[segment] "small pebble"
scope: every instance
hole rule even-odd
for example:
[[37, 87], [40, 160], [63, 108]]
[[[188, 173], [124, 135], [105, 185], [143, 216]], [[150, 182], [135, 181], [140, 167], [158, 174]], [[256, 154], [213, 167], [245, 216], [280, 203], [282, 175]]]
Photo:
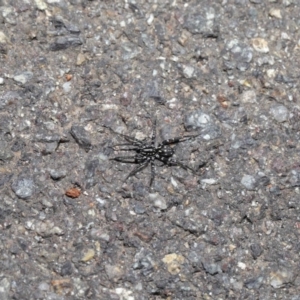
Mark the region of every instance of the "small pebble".
[[95, 254], [95, 250], [93, 249], [88, 249], [84, 254], [82, 258], [81, 259], [82, 262], [86, 262], [89, 261], [94, 258]]
[[212, 262], [203, 262], [203, 266], [206, 272], [210, 274], [210, 275], [214, 275], [218, 273], [221, 273], [222, 271], [220, 265]]
[[25, 200], [26, 199], [30, 198], [33, 194], [34, 190], [34, 183], [32, 179], [30, 178], [20, 178], [13, 182], [12, 187], [13, 190], [18, 197]]
[[59, 170], [51, 169], [50, 171], [50, 175], [53, 180], [58, 180], [63, 178], [67, 175], [67, 171], [63, 169], [64, 170]]
[[72, 86], [71, 82], [67, 81], [69, 82], [65, 82], [63, 85], [63, 87], [64, 93], [68, 94], [66, 93], [68, 93], [72, 90]]
[[1, 278], [0, 283], [0, 294], [1, 300], [10, 300], [11, 298], [10, 290], [11, 288], [12, 282], [11, 278], [9, 279], [3, 276], [5, 276], [4, 274]]
[[116, 288], [115, 290], [116, 294], [120, 296], [120, 300], [122, 299], [127, 300], [135, 300], [134, 296], [131, 296], [133, 292], [129, 290], [127, 290], [124, 288]]
[[134, 207], [134, 212], [137, 214], [144, 214], [146, 210], [143, 204], [139, 203], [137, 203]]
[[5, 32], [0, 31], [0, 43], [5, 44], [9, 42], [9, 41], [8, 37], [3, 33]]
[[84, 54], [83, 53], [79, 53], [77, 57], [76, 64], [78, 66], [82, 65], [86, 60], [86, 58]]
[[243, 92], [241, 96], [241, 102], [244, 103], [254, 103], [258, 102], [256, 100], [257, 98], [255, 90], [248, 90], [244, 92]]
[[153, 14], [150, 14], [149, 18], [147, 20], [147, 24], [150, 25], [151, 25], [154, 19], [154, 18]]
[[271, 108], [271, 113], [276, 121], [280, 122], [281, 123], [287, 121], [288, 117], [288, 109], [283, 105], [276, 105]]
[[185, 260], [185, 259], [182, 255], [174, 253], [173, 253], [163, 256], [165, 257], [161, 260], [167, 265], [167, 271], [173, 275], [176, 275], [180, 273], [182, 263], [183, 264]]
[[81, 193], [80, 189], [76, 188], [72, 188], [68, 189], [65, 193], [65, 195], [71, 198], [77, 198], [79, 197]]
[[186, 65], [184, 65], [183, 68], [183, 73], [186, 79], [187, 78], [192, 78], [194, 73], [194, 69], [195, 70], [192, 66]]
[[149, 198], [154, 202], [154, 206], [162, 210], [165, 210], [167, 207], [166, 201], [165, 201], [164, 197], [161, 196], [157, 193], [151, 193], [153, 194], [149, 194]]
[[242, 262], [238, 262], [238, 264], [237, 264], [240, 269], [245, 270], [247, 266], [246, 264]]
[[35, 0], [35, 3], [38, 9], [42, 11], [47, 9], [47, 4], [42, 0]]
[[211, 185], [213, 185], [217, 183], [217, 180], [213, 178], [209, 178], [207, 179], [203, 179], [202, 178], [201, 183]]
[[250, 175], [245, 175], [242, 177], [241, 184], [248, 190], [254, 190], [257, 184], [257, 183], [254, 177]]
[[270, 8], [269, 15], [272, 17], [276, 17], [274, 18], [282, 19], [281, 13], [280, 9], [272, 8], [271, 10]]
[[14, 76], [13, 79], [17, 82], [24, 84], [30, 80], [33, 76], [33, 73], [31, 72], [24, 72], [22, 73]]
[[280, 288], [285, 284], [291, 282], [292, 278], [292, 272], [291, 272], [287, 270], [278, 270], [280, 271], [272, 272], [271, 272], [269, 277], [271, 286], [276, 289]]
[[49, 291], [50, 287], [48, 283], [46, 282], [42, 282], [38, 285], [38, 289], [44, 291]]
[[263, 276], [259, 276], [259, 277], [252, 278], [248, 280], [245, 282], [245, 286], [249, 289], [259, 289], [263, 283], [263, 278], [264, 280]]
[[115, 282], [117, 282], [123, 275], [124, 272], [119, 266], [107, 264], [105, 266], [105, 271], [109, 279]]
[[269, 51], [268, 43], [265, 39], [261, 38], [253, 38], [252, 41], [252, 45], [255, 50], [262, 53], [268, 53]]
[[195, 111], [185, 117], [185, 123], [184, 121], [185, 126], [188, 130], [193, 129], [204, 128], [209, 127], [209, 126], [211, 123], [211, 117], [207, 114], [201, 111], [202, 110], [199, 110]]

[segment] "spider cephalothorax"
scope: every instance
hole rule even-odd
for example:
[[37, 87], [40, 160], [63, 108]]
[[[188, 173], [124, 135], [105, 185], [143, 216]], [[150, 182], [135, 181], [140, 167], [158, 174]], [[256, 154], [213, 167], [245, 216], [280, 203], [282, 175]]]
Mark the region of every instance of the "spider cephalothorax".
[[[109, 159], [114, 160], [119, 162], [126, 163], [138, 164], [127, 176], [124, 181], [125, 181], [130, 177], [142, 170], [150, 164], [151, 168], [151, 173], [150, 188], [155, 178], [155, 166], [154, 161], [157, 160], [168, 166], [179, 166], [186, 170], [190, 170], [194, 172], [193, 169], [176, 160], [173, 156], [175, 152], [171, 145], [183, 142], [199, 135], [193, 135], [181, 137], [177, 137], [170, 139], [165, 140], [156, 146], [156, 119], [153, 121], [151, 142], [145, 142], [123, 134], [115, 133], [119, 135], [125, 139], [127, 143], [112, 146], [115, 151], [117, 146], [119, 151], [135, 151], [135, 155], [125, 156], [119, 156]], [[108, 129], [112, 130], [111, 128]]]

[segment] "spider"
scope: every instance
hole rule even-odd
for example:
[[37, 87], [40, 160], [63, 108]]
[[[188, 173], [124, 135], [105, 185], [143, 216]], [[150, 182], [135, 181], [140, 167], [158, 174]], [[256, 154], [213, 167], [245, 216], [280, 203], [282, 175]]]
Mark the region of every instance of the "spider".
[[151, 172], [150, 187], [152, 186], [155, 176], [155, 166], [154, 161], [157, 160], [168, 166], [179, 166], [186, 170], [191, 170], [194, 174], [195, 172], [193, 169], [176, 160], [173, 156], [175, 152], [174, 148], [171, 147], [171, 145], [186, 141], [195, 137], [199, 135], [191, 135], [183, 137], [177, 137], [170, 139], [165, 140], [156, 146], [156, 118], [152, 123], [152, 133], [151, 142], [147, 142], [144, 140], [139, 140], [129, 136], [122, 134], [116, 132], [110, 128], [104, 125], [104, 127], [108, 128], [114, 133], [124, 138], [128, 142], [121, 144], [117, 144], [111, 147], [115, 150], [117, 150], [116, 147], [122, 147], [117, 149], [120, 151], [135, 151], [135, 155], [125, 156], [118, 156], [109, 159], [119, 162], [125, 163], [138, 164], [127, 176], [124, 180], [124, 182], [130, 177], [136, 174], [145, 168], [150, 164], [151, 168]]

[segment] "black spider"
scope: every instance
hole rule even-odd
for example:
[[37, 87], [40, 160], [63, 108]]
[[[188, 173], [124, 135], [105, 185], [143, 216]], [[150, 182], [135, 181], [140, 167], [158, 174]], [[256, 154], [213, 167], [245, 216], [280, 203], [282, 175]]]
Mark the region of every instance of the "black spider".
[[[173, 156], [176, 151], [170, 145], [179, 143], [190, 139], [199, 136], [197, 135], [191, 135], [183, 137], [177, 137], [170, 139], [165, 140], [156, 146], [156, 118], [152, 123], [152, 135], [151, 142], [142, 141], [126, 135], [118, 133], [114, 131], [110, 128], [106, 126], [104, 126], [108, 128], [113, 132], [118, 135], [124, 138], [128, 143], [114, 145], [112, 148], [119, 151], [136, 151], [135, 155], [127, 156], [120, 156], [109, 159], [114, 160], [119, 162], [126, 163], [138, 164], [138, 166], [131, 171], [125, 179], [124, 182], [130, 177], [134, 175], [145, 168], [150, 162], [151, 170], [151, 174], [150, 187], [151, 187], [155, 177], [155, 168], [154, 161], [156, 160], [161, 161], [164, 165], [171, 166], [179, 166], [186, 170], [191, 170], [194, 174], [195, 172], [193, 169], [176, 160]], [[120, 148], [116, 149], [116, 147], [119, 147], [130, 146], [132, 147]]]

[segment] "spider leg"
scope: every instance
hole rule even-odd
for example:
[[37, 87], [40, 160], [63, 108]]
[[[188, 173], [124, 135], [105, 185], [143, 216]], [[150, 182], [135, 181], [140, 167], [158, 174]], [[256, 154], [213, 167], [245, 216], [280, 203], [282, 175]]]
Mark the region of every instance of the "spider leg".
[[179, 166], [184, 169], [186, 170], [190, 170], [191, 171], [195, 174], [196, 174], [195, 170], [188, 166], [180, 162], [173, 158], [174, 159], [170, 159], [166, 161], [166, 164], [169, 166]]
[[151, 160], [151, 174], [150, 185], [149, 186], [151, 187], [153, 182], [155, 178], [155, 167], [154, 162], [155, 161]]
[[130, 177], [134, 175], [145, 168], [146, 168], [149, 163], [149, 160], [146, 160], [142, 162], [128, 174], [124, 181], [124, 182]]
[[120, 144], [116, 144], [111, 147], [127, 146], [134, 146], [134, 143], [122, 143]]
[[120, 156], [111, 158], [108, 160], [113, 160], [124, 163], [141, 163], [144, 161], [140, 158], [139, 158], [135, 155], [133, 156]]
[[130, 144], [116, 144], [118, 145], [114, 145], [109, 148], [111, 148], [116, 151], [116, 150], [119, 151], [137, 151], [141, 149], [139, 147], [127, 148], [117, 148], [115, 147], [132, 146], [134, 145]]
[[[129, 136], [121, 133], [119, 133], [115, 131], [111, 128], [107, 126], [103, 125], [103, 127], [107, 128], [112, 132], [117, 135], [121, 136], [122, 137], [127, 141], [130, 143], [128, 145], [132, 144], [133, 145], [137, 146], [141, 146], [143, 145], [142, 141], [139, 140], [134, 138], [134, 137]], [[126, 145], [125, 143], [124, 145]]]
[[169, 145], [178, 143], [183, 142], [198, 136], [199, 135], [188, 135], [190, 136], [178, 137], [177, 137], [165, 140], [160, 144], [164, 145]]
[[157, 121], [156, 116], [152, 122], [152, 133], [151, 142], [152, 146], [156, 147], [155, 146], [156, 138], [156, 125]]

